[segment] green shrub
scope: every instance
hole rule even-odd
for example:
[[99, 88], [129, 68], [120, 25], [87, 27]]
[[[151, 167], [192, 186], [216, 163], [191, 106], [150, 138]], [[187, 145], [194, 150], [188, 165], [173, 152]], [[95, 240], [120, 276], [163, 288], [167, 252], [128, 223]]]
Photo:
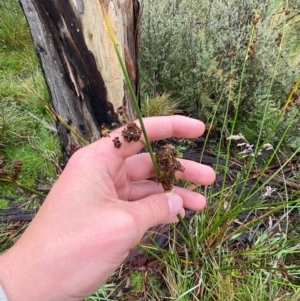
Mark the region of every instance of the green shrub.
[[[292, 26], [285, 26], [292, 14], [291, 9], [284, 8], [285, 1], [261, 1], [257, 0], [243, 1], [236, 0], [222, 1], [205, 0], [201, 1], [181, 1], [177, 0], [163, 1], [153, 1], [149, 0], [144, 2], [144, 11], [142, 28], [140, 54], [141, 60], [141, 77], [146, 93], [171, 93], [174, 98], [180, 99], [184, 108], [193, 116], [201, 119], [208, 123], [212, 123], [217, 134], [225, 129], [228, 134], [232, 131], [232, 124], [235, 124], [235, 131], [242, 132], [251, 140], [258, 138], [262, 118], [264, 122], [261, 139], [269, 138], [269, 142], [275, 143], [282, 134], [287, 117], [283, 118], [273, 136], [268, 138], [269, 130], [281, 117], [281, 110], [285, 103], [293, 85], [299, 76], [299, 55], [295, 59], [295, 45], [287, 42], [297, 38], [296, 33]], [[291, 115], [298, 108], [292, 107]], [[227, 117], [227, 121], [224, 129], [224, 121]], [[296, 132], [292, 133], [288, 136], [295, 136]], [[300, 120], [295, 118], [295, 125]]]

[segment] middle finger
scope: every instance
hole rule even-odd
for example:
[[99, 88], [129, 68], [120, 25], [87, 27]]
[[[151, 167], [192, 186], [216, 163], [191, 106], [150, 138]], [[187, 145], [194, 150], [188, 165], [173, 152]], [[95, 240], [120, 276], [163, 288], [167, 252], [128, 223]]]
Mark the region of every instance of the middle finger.
[[[185, 169], [184, 172], [176, 172], [176, 178], [181, 179], [195, 183], [201, 185], [208, 185], [212, 184], [215, 179], [215, 174], [214, 170], [210, 167], [193, 161], [182, 159], [177, 159], [182, 165]], [[126, 159], [126, 170], [129, 181], [139, 181], [144, 180], [151, 177], [156, 176], [154, 168], [149, 153], [142, 153], [130, 157]]]

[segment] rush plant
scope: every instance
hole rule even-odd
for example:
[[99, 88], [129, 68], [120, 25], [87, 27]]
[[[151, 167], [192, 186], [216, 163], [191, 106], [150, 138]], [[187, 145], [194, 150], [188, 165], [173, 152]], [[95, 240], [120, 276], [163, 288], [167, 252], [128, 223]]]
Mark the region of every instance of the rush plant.
[[[184, 171], [184, 167], [181, 166], [180, 162], [175, 159], [179, 156], [178, 155], [172, 146], [166, 145], [160, 150], [154, 153], [143, 121], [143, 117], [140, 111], [136, 95], [135, 94], [123, 59], [120, 52], [113, 32], [111, 28], [103, 2], [99, 0], [107, 28], [122, 70], [131, 98], [133, 104], [140, 124], [141, 129], [138, 128], [134, 122], [129, 122], [126, 126], [122, 133], [123, 139], [128, 142], [136, 141], [140, 140], [141, 134], [143, 132], [143, 141], [148, 152], [149, 152], [156, 174], [156, 182], [162, 185], [164, 191], [170, 191], [176, 182], [175, 171]], [[188, 238], [187, 242], [190, 244], [193, 262], [195, 263], [196, 259], [196, 252], [193, 240], [185, 222], [179, 213], [177, 216], [183, 227]], [[119, 108], [118, 111], [124, 111], [124, 108]]]

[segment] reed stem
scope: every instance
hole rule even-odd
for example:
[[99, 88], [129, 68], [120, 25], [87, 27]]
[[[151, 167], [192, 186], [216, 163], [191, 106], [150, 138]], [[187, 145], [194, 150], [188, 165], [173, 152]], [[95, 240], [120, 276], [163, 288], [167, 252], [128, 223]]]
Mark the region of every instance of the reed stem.
[[[112, 42], [120, 64], [131, 98], [134, 107], [143, 133], [146, 147], [150, 155], [155, 170], [158, 177], [160, 176], [161, 172], [157, 164], [155, 155], [152, 148], [145, 126], [143, 120], [139, 107], [137, 99], [134, 91], [125, 65], [121, 55], [113, 32], [105, 9], [103, 3], [103, 1], [99, 0], [102, 11], [103, 16]], [[186, 223], [180, 215], [181, 214], [176, 214], [179, 220], [183, 226], [189, 241], [192, 252], [192, 259], [195, 264], [196, 258], [196, 252], [194, 243]]]

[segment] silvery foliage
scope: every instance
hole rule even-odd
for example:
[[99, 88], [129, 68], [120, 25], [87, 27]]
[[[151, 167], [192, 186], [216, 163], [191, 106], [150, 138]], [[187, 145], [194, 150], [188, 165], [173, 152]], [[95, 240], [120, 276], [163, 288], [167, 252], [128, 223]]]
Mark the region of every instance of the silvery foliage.
[[[245, 137], [241, 134], [237, 134], [239, 135], [232, 135], [227, 138], [227, 140], [242, 140], [243, 142], [237, 144], [237, 148], [238, 147], [242, 149], [239, 153], [242, 157], [243, 158], [250, 156], [254, 157], [255, 155], [254, 149], [254, 145], [249, 143]], [[257, 155], [258, 156], [262, 155], [264, 150], [266, 151], [271, 150], [273, 150], [273, 146], [269, 143], [267, 143], [263, 145], [261, 149], [258, 150]]]
[[[282, 31], [282, 26], [277, 26], [285, 17], [284, 13], [280, 13], [287, 1], [282, 1], [282, 6], [278, 5], [279, 1], [243, 0], [211, 1], [207, 0], [189, 1], [185, 0], [144, 0], [144, 7], [141, 27], [140, 58], [142, 89], [146, 94], [169, 93], [176, 99], [180, 99], [184, 108], [193, 116], [210, 123], [215, 112], [214, 129], [220, 132], [225, 121], [229, 132], [236, 112], [239, 112], [236, 125], [238, 131], [246, 132], [256, 138], [260, 130], [260, 121], [264, 119], [263, 139], [268, 135], [268, 131], [273, 126], [287, 97], [297, 72], [297, 66], [300, 61], [292, 64], [289, 55], [289, 44], [285, 40], [281, 47], [276, 39]], [[274, 143], [286, 128], [287, 119], [284, 119], [269, 142]], [[255, 51], [247, 60], [244, 67], [245, 58], [251, 37], [255, 39]], [[257, 16], [259, 20], [253, 31], [253, 20]]]

